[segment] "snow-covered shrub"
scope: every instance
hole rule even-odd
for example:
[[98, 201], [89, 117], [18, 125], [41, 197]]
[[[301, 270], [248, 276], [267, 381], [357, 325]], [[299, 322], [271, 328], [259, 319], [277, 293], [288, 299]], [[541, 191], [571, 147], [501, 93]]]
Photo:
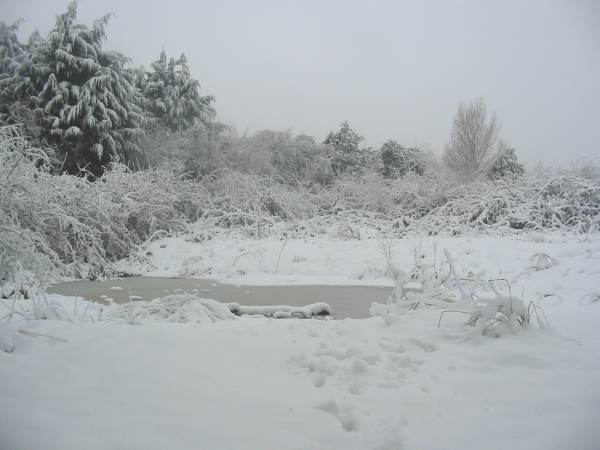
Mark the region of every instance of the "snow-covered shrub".
[[157, 168], [185, 172], [186, 176], [192, 178], [200, 178], [216, 170], [230, 166], [230, 155], [228, 150], [237, 139], [231, 128], [221, 123], [212, 121], [207, 123], [197, 122], [188, 129], [174, 131], [167, 127], [160, 124], [155, 124], [147, 130], [145, 135], [142, 139], [141, 145], [144, 155], [138, 162], [143, 167]]
[[0, 300], [2, 314], [0, 314], [0, 323], [6, 322], [7, 323], [17, 319], [28, 321], [33, 320], [50, 320], [75, 321], [78, 317], [76, 309], [73, 313], [67, 311], [63, 304], [48, 299], [43, 289], [38, 286], [34, 282], [27, 285], [12, 283], [6, 283], [3, 287], [3, 294]]
[[[444, 252], [445, 262], [442, 275], [442, 264], [437, 268], [435, 257], [438, 251], [434, 248], [434, 263], [423, 263], [424, 257], [421, 249], [418, 245], [414, 250], [415, 264], [410, 275], [398, 270], [395, 275], [395, 288], [392, 295], [386, 304], [373, 303], [369, 311], [372, 316], [381, 317], [388, 326], [394, 323], [405, 311], [423, 307], [443, 309], [440, 314], [438, 325], [439, 327], [445, 314], [462, 314], [468, 316], [465, 325], [477, 328], [481, 334], [499, 336], [507, 332], [527, 327], [535, 320], [540, 328], [547, 326], [548, 322], [541, 308], [531, 302], [526, 306], [524, 300], [512, 295], [510, 283], [506, 280], [487, 280], [473, 274], [463, 275], [457, 274], [451, 255], [446, 249]], [[506, 287], [503, 291], [500, 287], [504, 283]]]
[[331, 188], [337, 197], [336, 202], [339, 209], [346, 209], [367, 210], [379, 213], [388, 213], [393, 211], [393, 192], [389, 187], [389, 183], [379, 175], [372, 173], [361, 176], [354, 176], [350, 175], [341, 177]]
[[503, 146], [499, 151], [488, 170], [487, 177], [493, 180], [496, 180], [502, 178], [510, 178], [514, 179], [523, 175], [524, 169], [523, 165], [519, 163], [516, 154], [515, 149]]
[[263, 237], [268, 234], [258, 231], [264, 227], [268, 227], [276, 220], [296, 220], [314, 216], [317, 212], [317, 207], [311, 200], [311, 194], [299, 188], [294, 189], [274, 179], [244, 174], [227, 170], [216, 172], [202, 180], [201, 184], [207, 193], [204, 217], [217, 219], [216, 224], [229, 228], [233, 226], [251, 226], [257, 229], [257, 237]]
[[56, 176], [48, 172], [48, 158], [43, 150], [31, 148], [21, 136], [17, 126], [0, 127], [0, 280], [10, 280], [23, 271], [33, 272], [41, 281], [52, 273], [97, 278], [111, 273], [111, 261], [127, 256], [135, 245], [142, 243], [158, 230], [170, 232], [186, 230], [186, 222], [197, 219], [204, 195], [200, 186], [166, 171], [133, 172], [118, 164], [93, 183], [84, 177], [65, 175]]
[[[39, 176], [45, 176], [44, 167], [48, 160], [47, 155], [42, 150], [31, 148], [21, 136], [17, 126], [0, 127], [0, 280], [8, 280], [13, 278], [15, 274], [27, 271], [40, 276], [44, 275], [50, 270], [61, 265], [60, 257], [46, 237], [45, 224], [54, 219], [67, 221], [68, 218], [52, 216], [52, 205], [47, 202], [45, 196], [52, 195], [49, 191], [50, 184], [43, 183]], [[76, 229], [76, 225], [70, 228]]]
[[393, 141], [388, 141], [381, 146], [380, 155], [381, 161], [383, 166], [382, 171], [383, 176], [387, 178], [396, 178], [404, 176], [410, 172], [421, 176], [425, 171], [425, 161], [422, 152], [415, 148], [406, 148]]
[[403, 177], [390, 182], [389, 189], [394, 197], [392, 199], [394, 208], [397, 212], [395, 216], [407, 217], [411, 219], [419, 219], [429, 214], [432, 210], [445, 204], [448, 200], [448, 192], [451, 186], [449, 181], [435, 173], [426, 173], [421, 176], [414, 173], [408, 173]]
[[[462, 278], [457, 274], [450, 254], [446, 249], [445, 254], [450, 270], [449, 276], [453, 279], [457, 289], [459, 290], [462, 304], [467, 306], [470, 300], [471, 304], [467, 311], [457, 310], [449, 310], [441, 312], [438, 326], [440, 326], [444, 313], [457, 313], [469, 315], [465, 325], [478, 328], [482, 334], [498, 337], [505, 333], [529, 326], [535, 318], [540, 329], [549, 325], [543, 310], [531, 301], [527, 306], [523, 299], [516, 297], [512, 295], [510, 281], [501, 279], [497, 280], [486, 280], [489, 288], [481, 293], [481, 286], [476, 283], [469, 288], [465, 283], [468, 279]], [[506, 283], [506, 292], [500, 292], [499, 283]]]
[[364, 161], [364, 154], [359, 147], [364, 138], [351, 128], [348, 122], [346, 121], [340, 125], [340, 129], [336, 132], [330, 132], [324, 142], [327, 147], [330, 156], [331, 164], [334, 174], [337, 176], [347, 173], [355, 173], [360, 172]]
[[585, 179], [567, 171], [539, 169], [530, 172], [517, 180], [500, 180], [493, 182], [478, 181], [467, 185], [459, 185], [446, 191], [447, 201], [429, 212], [417, 225], [421, 230], [436, 233], [450, 232], [463, 233], [470, 229], [507, 231], [527, 229], [531, 230], [560, 229], [586, 233], [600, 230], [600, 178]]

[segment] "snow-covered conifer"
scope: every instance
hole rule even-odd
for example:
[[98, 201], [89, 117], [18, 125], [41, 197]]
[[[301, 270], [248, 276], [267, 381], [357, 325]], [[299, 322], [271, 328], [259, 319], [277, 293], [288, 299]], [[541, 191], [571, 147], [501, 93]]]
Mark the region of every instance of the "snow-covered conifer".
[[331, 161], [332, 169], [337, 176], [347, 172], [356, 172], [362, 165], [363, 159], [359, 145], [364, 139], [350, 127], [349, 123], [346, 121], [341, 124], [340, 130], [336, 132], [330, 132], [323, 143], [328, 145], [332, 151]]
[[159, 59], [152, 64], [152, 71], [147, 73], [144, 79], [140, 80], [143, 93], [147, 101], [147, 106], [151, 113], [173, 130], [181, 130], [189, 128], [198, 119], [203, 121], [213, 116], [214, 111], [210, 103], [214, 100], [214, 96], [201, 96], [199, 81], [191, 77], [186, 57], [183, 53], [178, 59], [172, 58], [168, 62], [166, 53], [163, 49]]
[[[138, 149], [137, 144], [142, 133], [141, 125], [144, 120], [141, 104], [141, 96], [135, 89], [133, 83], [134, 75], [126, 66], [129, 61], [123, 54], [102, 48], [111, 14], [107, 14], [94, 22], [91, 27], [77, 23], [77, 3], [72, 1], [65, 13], [57, 17], [55, 26], [46, 39], [33, 35], [26, 49], [13, 56], [0, 83], [0, 95], [4, 103], [17, 101], [27, 104], [42, 116], [45, 133], [51, 142], [55, 142], [65, 155], [65, 168], [74, 171], [78, 165], [87, 166], [88, 170], [99, 173], [104, 165], [111, 161], [126, 161], [132, 158]], [[8, 54], [8, 48], [5, 44], [0, 52]]]

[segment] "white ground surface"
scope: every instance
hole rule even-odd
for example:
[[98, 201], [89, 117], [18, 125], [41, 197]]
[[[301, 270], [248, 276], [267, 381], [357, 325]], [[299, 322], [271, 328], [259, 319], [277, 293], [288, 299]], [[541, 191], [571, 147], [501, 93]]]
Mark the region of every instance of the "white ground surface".
[[[248, 317], [199, 323], [166, 323], [162, 321], [144, 321], [142, 325], [130, 325], [116, 320], [93, 323], [61, 320], [12, 321], [12, 328], [59, 337], [67, 342], [16, 333], [13, 353], [0, 352], [0, 449], [242, 449], [512, 449], [600, 449], [600, 301], [592, 301], [600, 291], [600, 240], [558, 236], [538, 236], [537, 241], [492, 237], [422, 240], [426, 260], [432, 258], [434, 241], [439, 259], [444, 248], [449, 248], [461, 273], [472, 272], [486, 278], [507, 277], [514, 292], [543, 306], [551, 326], [542, 330], [532, 327], [492, 339], [462, 325], [464, 315], [447, 315], [438, 329], [439, 308], [407, 311], [388, 327], [380, 317], [358, 320], [279, 320]], [[287, 241], [276, 268], [282, 241], [212, 241], [194, 245], [182, 239], [169, 239], [151, 245], [152, 275], [209, 275], [236, 281], [263, 283], [381, 283], [386, 265], [377, 241]], [[408, 270], [412, 267], [414, 239], [394, 245], [394, 265]], [[543, 252], [556, 260], [556, 265], [542, 269], [532, 255]], [[75, 300], [56, 297], [49, 299], [60, 303], [75, 316]], [[77, 317], [84, 317], [79, 300]]]

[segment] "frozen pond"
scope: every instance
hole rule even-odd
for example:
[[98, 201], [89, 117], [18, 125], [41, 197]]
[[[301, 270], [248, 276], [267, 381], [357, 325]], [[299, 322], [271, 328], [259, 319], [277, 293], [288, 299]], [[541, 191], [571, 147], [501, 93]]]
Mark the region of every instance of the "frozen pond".
[[78, 296], [97, 301], [105, 301], [110, 297], [117, 303], [124, 303], [130, 301], [130, 297], [147, 300], [176, 293], [190, 293], [227, 303], [234, 302], [248, 306], [281, 305], [302, 306], [321, 301], [329, 304], [333, 310], [333, 317], [340, 319], [345, 318], [366, 318], [372, 302], [385, 302], [393, 290], [389, 287], [364, 286], [301, 285], [297, 286], [258, 286], [222, 284], [212, 280], [150, 277], [132, 277], [101, 281], [75, 281], [56, 284], [49, 287], [48, 292], [71, 296]]

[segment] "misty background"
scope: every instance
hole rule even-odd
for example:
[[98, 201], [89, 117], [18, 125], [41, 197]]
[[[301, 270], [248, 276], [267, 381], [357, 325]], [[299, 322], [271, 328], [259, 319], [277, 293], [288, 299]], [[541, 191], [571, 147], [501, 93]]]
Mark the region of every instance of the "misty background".
[[[215, 95], [218, 119], [235, 126], [240, 133], [266, 129], [290, 129], [295, 133], [306, 133], [321, 140], [345, 119], [364, 137], [367, 145], [378, 147], [389, 139], [441, 153], [450, 136], [453, 118], [459, 101], [483, 97], [490, 111], [496, 112], [502, 124], [501, 136], [517, 149], [521, 159], [528, 162], [562, 163], [584, 157], [600, 156], [600, 1], [538, 1], [524, 2], [434, 1], [412, 2], [224, 1], [218, 2], [82, 0], [79, 4], [79, 21], [88, 24], [108, 11], [116, 13], [108, 27], [107, 48], [119, 51], [146, 67], [157, 58], [163, 47], [172, 56], [186, 53], [193, 76], [201, 82], [203, 95]], [[1, 0], [2, 19], [9, 23], [24, 17], [19, 35], [23, 41], [37, 28], [44, 36], [52, 28], [56, 15], [65, 11], [69, 0], [44, 1], [22, 0], [18, 2]]]

